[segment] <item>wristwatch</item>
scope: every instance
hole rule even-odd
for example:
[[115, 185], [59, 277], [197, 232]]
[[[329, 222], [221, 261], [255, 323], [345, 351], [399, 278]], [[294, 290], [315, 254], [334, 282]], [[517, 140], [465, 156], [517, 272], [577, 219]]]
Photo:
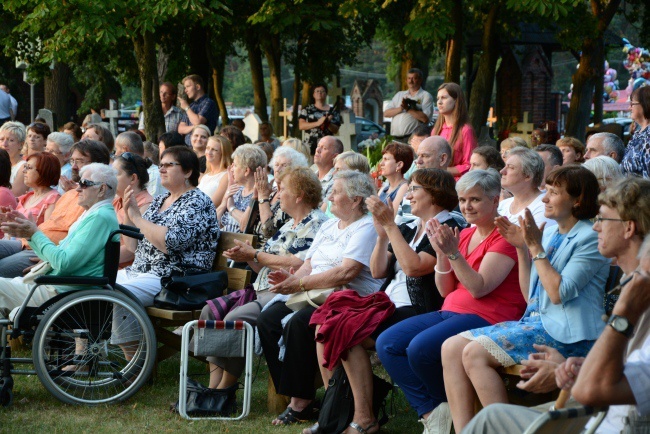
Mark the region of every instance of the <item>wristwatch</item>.
[[447, 255], [448, 259], [454, 261], [452, 260], [457, 260], [461, 255], [461, 254], [458, 250], [457, 252], [453, 254], [449, 254]]
[[299, 281], [299, 287], [301, 292], [306, 292], [306, 288], [304, 287], [303, 278], [300, 278]]
[[259, 200], [259, 204], [263, 204], [271, 201], [270, 200], [269, 198], [265, 198], [267, 199], [263, 199]]
[[259, 251], [256, 251], [254, 255], [253, 261], [256, 263], [259, 263], [258, 258]]
[[533, 263], [534, 262], [541, 259], [546, 259], [547, 257], [547, 253], [544, 251], [541, 252], [532, 258]]
[[632, 337], [634, 329], [634, 325], [632, 325], [628, 319], [622, 316], [616, 315], [612, 315], [607, 323], [610, 326], [615, 330], [623, 335], [628, 338]]

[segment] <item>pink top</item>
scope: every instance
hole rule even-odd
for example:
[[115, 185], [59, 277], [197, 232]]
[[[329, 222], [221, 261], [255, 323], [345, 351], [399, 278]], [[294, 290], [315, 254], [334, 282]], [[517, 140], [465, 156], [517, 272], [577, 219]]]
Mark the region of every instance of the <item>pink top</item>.
[[[490, 293], [476, 300], [461, 283], [457, 282], [456, 289], [446, 297], [441, 310], [467, 314], [474, 314], [493, 324], [505, 321], [519, 320], [526, 309], [526, 303], [519, 287], [518, 268], [516, 263], [502, 283]], [[496, 229], [468, 255], [468, 246], [472, 236], [476, 230], [475, 226], [462, 231], [460, 235], [459, 250], [470, 266], [478, 272], [483, 257], [489, 252], [495, 252], [511, 258], [517, 262], [517, 256], [516, 249], [501, 236]]]
[[[116, 195], [112, 203], [116, 213], [119, 224], [123, 224], [126, 219], [125, 212], [123, 208], [122, 198], [121, 198]], [[135, 196], [137, 207], [141, 208], [145, 205], [151, 204], [153, 198], [149, 192], [145, 188]]]
[[[15, 209], [17, 205], [17, 202], [15, 197], [11, 190], [11, 189], [4, 187], [0, 187], [0, 207], [8, 207], [12, 209]], [[0, 230], [0, 239], [4, 237], [4, 233]]]
[[[456, 181], [465, 173], [470, 169], [470, 159], [473, 151], [478, 145], [473, 129], [470, 124], [465, 124], [462, 128], [459, 136], [455, 144], [450, 143], [453, 149], [453, 156], [451, 164], [448, 166], [454, 167], [459, 171], [459, 175], [454, 176]], [[453, 131], [453, 127], [444, 123], [439, 135], [449, 141], [450, 141]]]
[[34, 195], [34, 191], [30, 191], [18, 198], [18, 203], [16, 210], [27, 216], [28, 212], [32, 214], [36, 220], [36, 225], [39, 225], [44, 222], [46, 209], [57, 201], [60, 196], [57, 190], [53, 189], [35, 205], [29, 209], [25, 209], [25, 205], [30, 198]]

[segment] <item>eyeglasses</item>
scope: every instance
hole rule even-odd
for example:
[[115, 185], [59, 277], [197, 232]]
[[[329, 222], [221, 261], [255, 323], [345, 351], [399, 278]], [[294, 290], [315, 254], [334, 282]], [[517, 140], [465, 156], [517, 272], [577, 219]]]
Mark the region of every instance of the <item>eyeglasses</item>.
[[81, 189], [86, 189], [90, 187], [105, 185], [110, 189], [112, 189], [113, 188], [109, 185], [105, 183], [95, 182], [85, 179], [81, 179], [78, 184]]
[[415, 185], [411, 185], [407, 190], [407, 194], [412, 194], [417, 190], [422, 189], [425, 187]]
[[25, 171], [29, 171], [37, 169], [34, 167], [36, 166], [32, 166], [27, 164], [26, 164], [23, 166], [23, 170]]
[[165, 163], [160, 163], [158, 167], [160, 168], [158, 169], [163, 169], [167, 170], [172, 167], [175, 166], [181, 166], [181, 164], [176, 162], [169, 162]]
[[630, 107], [632, 107], [636, 105], [637, 105], [641, 104], [638, 102], [630, 102]]
[[71, 159], [69, 161], [72, 166], [77, 166], [79, 167], [88, 164], [86, 160], [84, 159]]
[[602, 221], [618, 221], [623, 222], [628, 221], [623, 219], [605, 218], [599, 215], [597, 215], [597, 216], [591, 219], [590, 219], [593, 224], [600, 223], [602, 223]]

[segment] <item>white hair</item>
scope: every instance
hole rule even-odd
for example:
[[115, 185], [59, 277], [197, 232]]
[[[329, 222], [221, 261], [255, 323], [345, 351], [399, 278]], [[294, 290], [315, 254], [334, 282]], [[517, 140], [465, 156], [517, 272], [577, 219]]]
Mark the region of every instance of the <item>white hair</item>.
[[74, 139], [69, 134], [60, 132], [53, 132], [48, 135], [47, 140], [57, 144], [61, 153], [64, 154], [69, 154], [70, 150], [74, 144]]
[[581, 165], [592, 172], [596, 177], [600, 185], [604, 186], [606, 188], [614, 183], [619, 179], [623, 178], [623, 174], [619, 164], [612, 158], [608, 156], [602, 155], [590, 159]]
[[115, 194], [117, 186], [116, 170], [111, 166], [101, 163], [92, 163], [85, 166], [80, 169], [80, 177], [85, 177], [91, 181], [105, 184], [110, 187], [106, 192], [106, 199], [112, 199]]
[[456, 184], [456, 190], [459, 194], [467, 191], [476, 186], [480, 187], [487, 196], [491, 198], [499, 196], [501, 191], [501, 175], [494, 169], [490, 168], [486, 170], [474, 170], [466, 173], [460, 178]]
[[288, 161], [288, 167], [308, 167], [307, 157], [301, 153], [294, 149], [287, 146], [280, 146], [274, 151], [273, 156], [269, 164], [269, 166], [273, 167], [276, 157], [282, 157]]

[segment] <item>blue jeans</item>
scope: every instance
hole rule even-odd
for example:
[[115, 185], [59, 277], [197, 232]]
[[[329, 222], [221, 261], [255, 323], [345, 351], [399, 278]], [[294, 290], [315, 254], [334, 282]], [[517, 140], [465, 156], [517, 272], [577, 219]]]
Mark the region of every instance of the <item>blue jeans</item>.
[[376, 342], [376, 351], [386, 370], [403, 391], [410, 404], [417, 412], [420, 417], [436, 408], [440, 403], [447, 401], [444, 386], [441, 353], [441, 347], [446, 339], [466, 330], [488, 326], [489, 322], [474, 314], [461, 314], [445, 311], [436, 311], [409, 318], [389, 328], [380, 335]]
[[0, 277], [11, 278], [22, 276], [24, 269], [36, 264], [29, 259], [37, 256], [33, 250], [27, 249], [22, 251], [22, 243], [18, 240], [0, 240]]

